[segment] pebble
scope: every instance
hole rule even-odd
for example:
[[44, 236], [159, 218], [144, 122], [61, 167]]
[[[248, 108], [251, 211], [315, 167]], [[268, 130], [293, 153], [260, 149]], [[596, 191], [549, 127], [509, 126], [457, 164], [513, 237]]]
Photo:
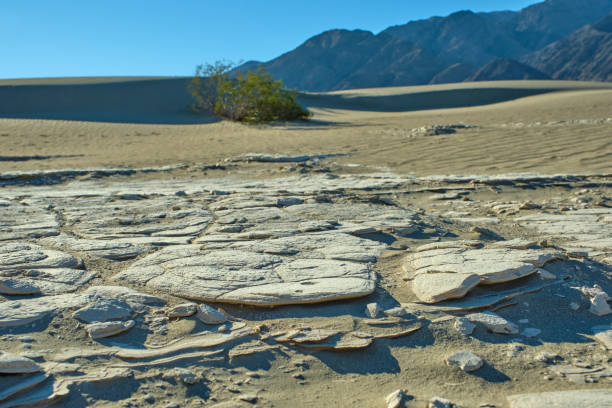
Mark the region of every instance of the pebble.
[[476, 326], [476, 325], [471, 322], [467, 318], [463, 317], [460, 317], [455, 320], [454, 326], [457, 331], [464, 335], [468, 335], [472, 334]]
[[366, 315], [370, 318], [376, 318], [379, 314], [381, 309], [377, 303], [370, 303], [366, 305]]
[[589, 309], [590, 312], [598, 316], [603, 316], [612, 313], [612, 310], [607, 302], [605, 294], [599, 293], [594, 296], [594, 297], [590, 299], [591, 305]]
[[484, 362], [480, 357], [473, 353], [469, 351], [460, 351], [462, 352], [455, 353], [446, 357], [446, 363], [450, 366], [457, 366], [462, 370], [466, 372], [470, 372], [475, 371], [479, 369], [483, 366]]
[[407, 390], [399, 389], [386, 396], [385, 400], [387, 404], [387, 408], [399, 408], [404, 407], [404, 402], [407, 396]]
[[227, 319], [224, 314], [216, 310], [210, 306], [203, 303], [197, 306], [196, 318], [205, 324], [213, 325], [225, 323]]

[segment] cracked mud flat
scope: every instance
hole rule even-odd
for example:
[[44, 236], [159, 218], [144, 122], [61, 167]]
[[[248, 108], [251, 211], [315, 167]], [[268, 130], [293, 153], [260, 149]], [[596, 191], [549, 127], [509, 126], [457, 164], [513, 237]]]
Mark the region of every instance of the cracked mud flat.
[[[390, 173], [354, 174], [332, 166], [333, 155], [287, 157], [261, 154], [237, 159], [232, 177], [194, 178], [190, 168], [147, 169], [119, 175], [98, 169], [60, 172], [60, 176], [39, 172], [3, 174], [0, 198], [0, 407], [26, 406], [167, 407], [249, 407], [393, 406], [424, 407], [434, 396], [464, 407], [528, 407], [560, 400], [600, 407], [612, 405], [612, 311], [609, 304], [612, 288], [612, 175], [402, 176]], [[304, 174], [289, 177], [272, 172], [279, 162], [299, 166]]]

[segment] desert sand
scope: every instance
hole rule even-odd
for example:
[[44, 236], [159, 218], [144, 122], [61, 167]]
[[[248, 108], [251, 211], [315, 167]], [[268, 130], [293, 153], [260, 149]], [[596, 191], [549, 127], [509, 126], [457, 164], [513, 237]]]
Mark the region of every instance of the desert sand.
[[73, 78], [0, 81], [0, 388], [0, 407], [26, 406], [99, 407], [460, 407], [612, 406], [612, 312], [609, 302], [612, 291], [612, 84], [572, 82], [504, 82], [358, 90], [301, 95], [301, 101], [315, 114], [309, 122], [247, 126], [189, 113], [184, 78]]
[[[47, 117], [55, 120], [0, 119], [2, 156], [56, 156], [49, 159], [16, 162], [4, 158], [0, 164], [1, 170], [76, 168], [106, 166], [128, 166], [139, 167], [183, 164], [212, 164], [245, 152], [290, 153], [294, 154], [348, 153], [352, 155], [338, 161], [343, 164], [353, 163], [373, 167], [387, 167], [393, 171], [423, 175], [455, 173], [493, 174], [503, 172], [595, 172], [605, 170], [610, 161], [610, 124], [601, 122], [612, 116], [612, 85], [599, 83], [536, 81], [463, 84], [350, 91], [303, 96], [303, 102], [314, 114], [311, 122], [265, 126], [245, 126], [224, 121], [220, 122], [193, 124], [194, 120], [210, 122], [213, 118], [192, 116], [186, 107], [191, 102], [184, 88], [185, 79], [141, 80], [105, 83], [101, 79], [84, 86], [82, 80], [42, 81], [43, 85], [21, 85], [25, 81], [0, 81], [0, 116]], [[453, 135], [429, 137], [413, 134], [412, 129], [431, 125], [457, 123], [476, 126]], [[78, 93], [61, 107], [51, 102], [67, 92]], [[9, 91], [22, 94], [20, 103], [5, 93]], [[469, 106], [475, 103], [495, 103], [483, 106]], [[126, 120], [151, 123], [117, 123]], [[87, 92], [74, 87], [86, 86]]]

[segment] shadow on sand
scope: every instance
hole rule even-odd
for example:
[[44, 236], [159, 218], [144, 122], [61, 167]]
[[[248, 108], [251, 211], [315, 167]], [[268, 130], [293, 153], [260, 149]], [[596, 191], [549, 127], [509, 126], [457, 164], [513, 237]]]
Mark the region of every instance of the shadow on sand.
[[[170, 77], [166, 78], [139, 78], [129, 79], [95, 78], [38, 80], [23, 81], [16, 83], [0, 82], [0, 118], [40, 119], [149, 124], [200, 124], [218, 121], [216, 116], [194, 114], [189, 107], [193, 101], [188, 89], [190, 77]], [[300, 93], [297, 102], [308, 108], [315, 108], [324, 112], [331, 110], [346, 110], [380, 112], [403, 112], [479, 106], [509, 101], [525, 97], [571, 89], [561, 84], [531, 84], [519, 80], [516, 85], [504, 83], [483, 86], [479, 84], [458, 84], [440, 89], [428, 87], [410, 87], [336, 93]], [[307, 122], [281, 123], [277, 125], [307, 130], [325, 126], [341, 126], [349, 124], [316, 119]], [[583, 89], [593, 89], [592, 85], [585, 85]], [[572, 90], [582, 89], [575, 86]]]

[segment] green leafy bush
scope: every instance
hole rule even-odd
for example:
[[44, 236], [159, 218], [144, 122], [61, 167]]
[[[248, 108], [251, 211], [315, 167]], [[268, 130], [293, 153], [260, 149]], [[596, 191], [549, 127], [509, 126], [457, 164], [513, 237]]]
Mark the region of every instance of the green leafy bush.
[[263, 123], [275, 121], [288, 121], [308, 118], [311, 114], [296, 102], [297, 92], [283, 88], [282, 81], [275, 79], [260, 66], [257, 72], [237, 73], [234, 79], [229, 74], [235, 64], [221, 62], [217, 62], [213, 65], [209, 64], [198, 66], [194, 77], [188, 87], [195, 101], [192, 106], [196, 111], [205, 110], [232, 120], [248, 123]]

